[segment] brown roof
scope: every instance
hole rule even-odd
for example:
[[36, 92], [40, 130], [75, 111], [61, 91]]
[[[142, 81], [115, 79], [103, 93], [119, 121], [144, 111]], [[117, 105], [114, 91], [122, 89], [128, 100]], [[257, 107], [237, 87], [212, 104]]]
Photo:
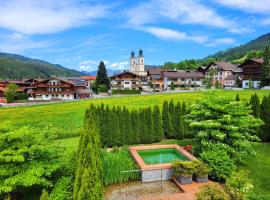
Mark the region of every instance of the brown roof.
[[263, 58], [251, 58], [253, 59], [249, 59], [251, 60], [258, 63], [263, 64], [264, 60]]
[[216, 65], [225, 71], [236, 71], [234, 70], [238, 71], [236, 68], [236, 66], [229, 62], [219, 61], [215, 61], [217, 62], [212, 62], [208, 65], [207, 69], [209, 69], [211, 65], [212, 66], [214, 64]]
[[148, 70], [149, 75], [154, 75], [152, 74], [158, 75], [156, 74], [161, 74], [161, 68], [152, 68]]
[[138, 77], [141, 77], [137, 74], [133, 73], [129, 71], [123, 71], [123, 72], [116, 74], [110, 77], [114, 77], [124, 74], [129, 74], [134, 75]]
[[190, 71], [192, 72], [181, 72], [177, 71], [175, 72], [163, 72], [163, 75], [170, 78], [202, 78], [205, 76], [202, 73], [198, 72]]

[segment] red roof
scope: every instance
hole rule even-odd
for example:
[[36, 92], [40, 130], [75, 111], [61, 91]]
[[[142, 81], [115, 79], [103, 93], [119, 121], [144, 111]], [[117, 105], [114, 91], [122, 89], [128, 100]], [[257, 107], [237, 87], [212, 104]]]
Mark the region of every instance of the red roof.
[[87, 80], [96, 80], [96, 76], [81, 76], [80, 78]]

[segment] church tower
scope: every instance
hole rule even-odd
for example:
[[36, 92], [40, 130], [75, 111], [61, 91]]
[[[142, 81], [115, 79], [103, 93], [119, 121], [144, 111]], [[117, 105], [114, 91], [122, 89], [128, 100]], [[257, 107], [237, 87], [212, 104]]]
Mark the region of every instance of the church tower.
[[137, 70], [139, 72], [144, 72], [145, 71], [144, 58], [143, 54], [143, 50], [140, 48], [139, 53], [139, 55], [137, 59], [138, 59]]
[[136, 72], [137, 70], [136, 58], [135, 57], [134, 51], [131, 52], [130, 61], [130, 71], [132, 72]]

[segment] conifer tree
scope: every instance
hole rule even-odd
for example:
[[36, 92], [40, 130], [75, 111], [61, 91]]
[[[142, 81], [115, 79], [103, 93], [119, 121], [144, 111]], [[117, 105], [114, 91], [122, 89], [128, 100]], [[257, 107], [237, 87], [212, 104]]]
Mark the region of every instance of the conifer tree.
[[130, 112], [130, 116], [131, 128], [131, 139], [130, 144], [138, 144], [141, 142], [140, 139], [139, 133], [140, 135], [139, 126], [139, 116], [137, 111], [134, 110]]
[[260, 101], [258, 96], [255, 92], [255, 94], [251, 96], [250, 103], [253, 115], [257, 118], [259, 118], [260, 108]]
[[183, 116], [186, 115], [186, 105], [184, 101], [182, 104], [182, 114]]
[[176, 135], [174, 136], [178, 139], [183, 139], [184, 129], [183, 119], [182, 114], [181, 104], [178, 102], [175, 108], [175, 116], [174, 127], [174, 131]]
[[146, 128], [147, 130], [146, 124], [146, 120], [145, 109], [140, 109], [139, 114], [139, 122], [140, 136], [141, 142], [142, 144], [147, 143], [147, 137], [149, 136], [146, 136], [147, 131]]
[[168, 102], [166, 101], [165, 100], [163, 104], [162, 115], [163, 127], [163, 131], [166, 137], [169, 138], [170, 138], [171, 135], [173, 130], [172, 129], [171, 117], [170, 115]]
[[156, 104], [153, 109], [153, 122], [154, 138], [154, 142], [156, 142], [160, 141], [164, 138], [162, 126], [162, 122], [160, 110], [158, 106]]
[[101, 61], [98, 67], [97, 75], [96, 80], [97, 87], [99, 87], [103, 85], [108, 89], [109, 87], [109, 79], [107, 75], [107, 71], [105, 65], [103, 61]]
[[119, 146], [121, 144], [122, 138], [120, 128], [120, 123], [121, 117], [119, 120], [119, 117], [121, 113], [119, 112], [119, 108], [116, 108], [114, 106], [111, 112], [111, 116], [112, 124], [111, 128], [112, 136], [111, 144], [112, 148], [114, 146]]
[[262, 100], [261, 105], [260, 114], [260, 118], [263, 120], [264, 124], [265, 125], [262, 125], [260, 132], [260, 138], [264, 141], [270, 141], [270, 101], [266, 95]]
[[236, 101], [240, 101], [239, 93], [238, 95], [237, 93], [235, 100]]
[[144, 143], [152, 143], [153, 135], [152, 137], [153, 130], [153, 126], [152, 111], [150, 106], [149, 108], [145, 108], [144, 110], [145, 116], [145, 122], [144, 122], [146, 126], [144, 139]]
[[270, 48], [269, 46], [265, 48], [264, 55], [264, 61], [262, 67], [261, 80], [261, 84], [262, 88], [264, 86], [268, 86], [270, 83]]
[[123, 120], [123, 127], [122, 125], [124, 137], [124, 141], [123, 145], [126, 144], [132, 144], [132, 140], [131, 127], [131, 119], [129, 110], [125, 107], [124, 107], [122, 112]]
[[103, 199], [103, 194], [102, 171], [102, 165], [100, 157], [101, 146], [100, 143], [99, 127], [98, 123], [97, 114], [95, 110], [90, 108], [86, 111], [83, 130], [80, 140], [78, 151], [76, 167], [75, 182], [74, 181], [73, 200], [99, 200]]

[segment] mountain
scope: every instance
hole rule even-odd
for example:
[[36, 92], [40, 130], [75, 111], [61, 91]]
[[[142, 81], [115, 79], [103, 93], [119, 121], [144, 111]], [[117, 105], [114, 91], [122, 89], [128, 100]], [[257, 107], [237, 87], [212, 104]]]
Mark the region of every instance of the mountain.
[[[107, 72], [108, 76], [112, 76], [112, 75], [120, 73], [120, 72], [124, 70], [115, 70], [107, 69]], [[87, 75], [96, 76], [97, 75], [97, 71], [89, 71], [91, 72], [85, 71], [80, 71], [83, 73]]]
[[243, 45], [225, 50], [226, 51], [221, 51], [207, 57], [206, 59], [208, 58], [212, 58], [212, 57], [220, 59], [229, 61], [233, 60], [238, 59], [244, 56], [251, 51], [263, 51], [266, 46], [270, 46], [270, 33], [267, 33]]
[[86, 75], [83, 73], [75, 70], [69, 69], [57, 64], [52, 64], [41, 60], [28, 58], [20, 55], [0, 52], [0, 80], [3, 79], [12, 79], [35, 78], [46, 78], [52, 76], [50, 75], [61, 76], [77, 76]]

